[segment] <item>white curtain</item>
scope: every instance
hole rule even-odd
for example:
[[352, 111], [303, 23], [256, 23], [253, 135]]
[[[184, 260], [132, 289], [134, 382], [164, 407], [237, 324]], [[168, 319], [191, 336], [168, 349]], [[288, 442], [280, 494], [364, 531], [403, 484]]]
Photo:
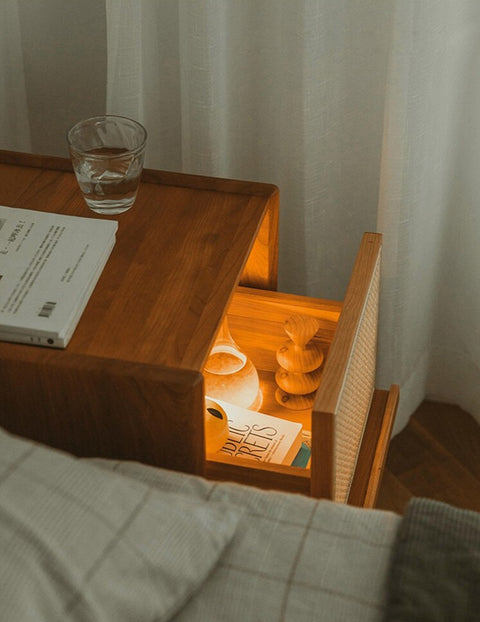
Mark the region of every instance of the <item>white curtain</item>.
[[410, 407], [427, 395], [439, 400], [458, 403], [480, 419], [480, 179], [478, 167], [480, 163], [480, 3], [451, 1], [395, 2], [386, 89], [378, 227], [385, 235], [380, 372], [382, 378], [397, 378], [401, 381], [404, 405]]
[[[14, 0], [7, 0], [0, 8], [2, 34], [0, 49], [11, 64], [1, 61], [0, 126], [2, 147], [29, 140], [14, 130], [13, 122], [35, 133], [34, 150], [55, 149], [63, 156], [65, 123], [103, 111], [131, 116], [145, 123], [149, 134], [147, 166], [195, 173], [272, 182], [279, 186], [281, 199], [279, 287], [286, 291], [336, 299], [343, 297], [362, 232], [376, 229], [384, 234], [378, 386], [400, 383], [401, 401], [395, 429], [399, 431], [424, 397], [457, 403], [480, 419], [480, 173], [480, 3], [476, 0], [102, 0], [21, 0], [20, 26]], [[33, 77], [38, 75], [43, 53], [57, 66], [48, 81], [48, 109], [37, 105]], [[41, 117], [49, 123], [49, 137], [59, 136], [58, 148], [42, 140]], [[62, 53], [52, 54], [55, 22], [62, 37]], [[42, 38], [41, 17], [48, 16], [49, 35]], [[23, 109], [22, 88], [27, 88], [27, 110]], [[22, 49], [29, 66], [22, 72]], [[21, 106], [12, 106], [11, 92]], [[62, 118], [56, 129], [51, 118]]]
[[18, 5], [17, 0], [3, 0], [0, 4], [0, 125], [1, 148], [12, 149], [27, 151], [31, 148], [29, 120], [24, 75], [23, 55]]

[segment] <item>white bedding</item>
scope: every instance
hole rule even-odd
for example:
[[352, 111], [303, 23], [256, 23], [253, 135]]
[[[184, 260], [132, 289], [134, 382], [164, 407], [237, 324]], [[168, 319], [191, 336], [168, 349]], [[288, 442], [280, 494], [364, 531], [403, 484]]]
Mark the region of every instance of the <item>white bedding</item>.
[[241, 621], [381, 621], [385, 608], [387, 572], [400, 517], [392, 513], [359, 509], [296, 495], [263, 491], [233, 484], [215, 483], [191, 476], [126, 462], [118, 463], [102, 460], [80, 460], [0, 432], [0, 620], [70, 621], [157, 622], [165, 620], [206, 622]]

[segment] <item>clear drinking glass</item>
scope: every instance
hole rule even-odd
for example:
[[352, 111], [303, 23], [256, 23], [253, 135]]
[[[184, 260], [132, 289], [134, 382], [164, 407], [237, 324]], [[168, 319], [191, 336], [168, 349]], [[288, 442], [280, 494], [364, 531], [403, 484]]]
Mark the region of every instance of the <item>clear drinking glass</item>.
[[89, 208], [100, 214], [119, 214], [131, 208], [135, 200], [143, 167], [147, 134], [145, 128], [139, 123], [129, 118], [112, 115], [105, 115], [90, 118], [79, 122], [68, 131], [67, 140], [75, 174], [85, 200]]

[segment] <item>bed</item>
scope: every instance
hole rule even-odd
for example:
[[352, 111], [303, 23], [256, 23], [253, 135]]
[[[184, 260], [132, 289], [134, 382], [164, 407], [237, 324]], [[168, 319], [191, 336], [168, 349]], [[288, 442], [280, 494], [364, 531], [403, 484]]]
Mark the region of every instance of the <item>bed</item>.
[[403, 517], [379, 510], [368, 510], [294, 494], [261, 490], [236, 484], [207, 481], [199, 477], [123, 461], [78, 458], [0, 430], [0, 620], [20, 622], [91, 621], [139, 622], [184, 621], [290, 621], [473, 620], [480, 609], [478, 590], [480, 575], [480, 525], [478, 515], [427, 500], [414, 500]]

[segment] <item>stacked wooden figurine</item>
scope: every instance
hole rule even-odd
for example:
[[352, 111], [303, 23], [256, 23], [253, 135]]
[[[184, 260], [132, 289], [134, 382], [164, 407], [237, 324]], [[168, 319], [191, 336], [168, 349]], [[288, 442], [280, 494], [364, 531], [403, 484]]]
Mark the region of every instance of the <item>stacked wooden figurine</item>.
[[324, 357], [321, 347], [313, 339], [319, 328], [320, 324], [316, 318], [300, 315], [292, 315], [284, 324], [285, 331], [289, 338], [276, 352], [277, 361], [280, 366], [276, 373], [276, 381], [278, 388], [275, 395], [278, 402], [282, 405], [293, 410], [303, 410], [313, 406], [316, 391], [320, 385], [321, 377], [321, 367]]

